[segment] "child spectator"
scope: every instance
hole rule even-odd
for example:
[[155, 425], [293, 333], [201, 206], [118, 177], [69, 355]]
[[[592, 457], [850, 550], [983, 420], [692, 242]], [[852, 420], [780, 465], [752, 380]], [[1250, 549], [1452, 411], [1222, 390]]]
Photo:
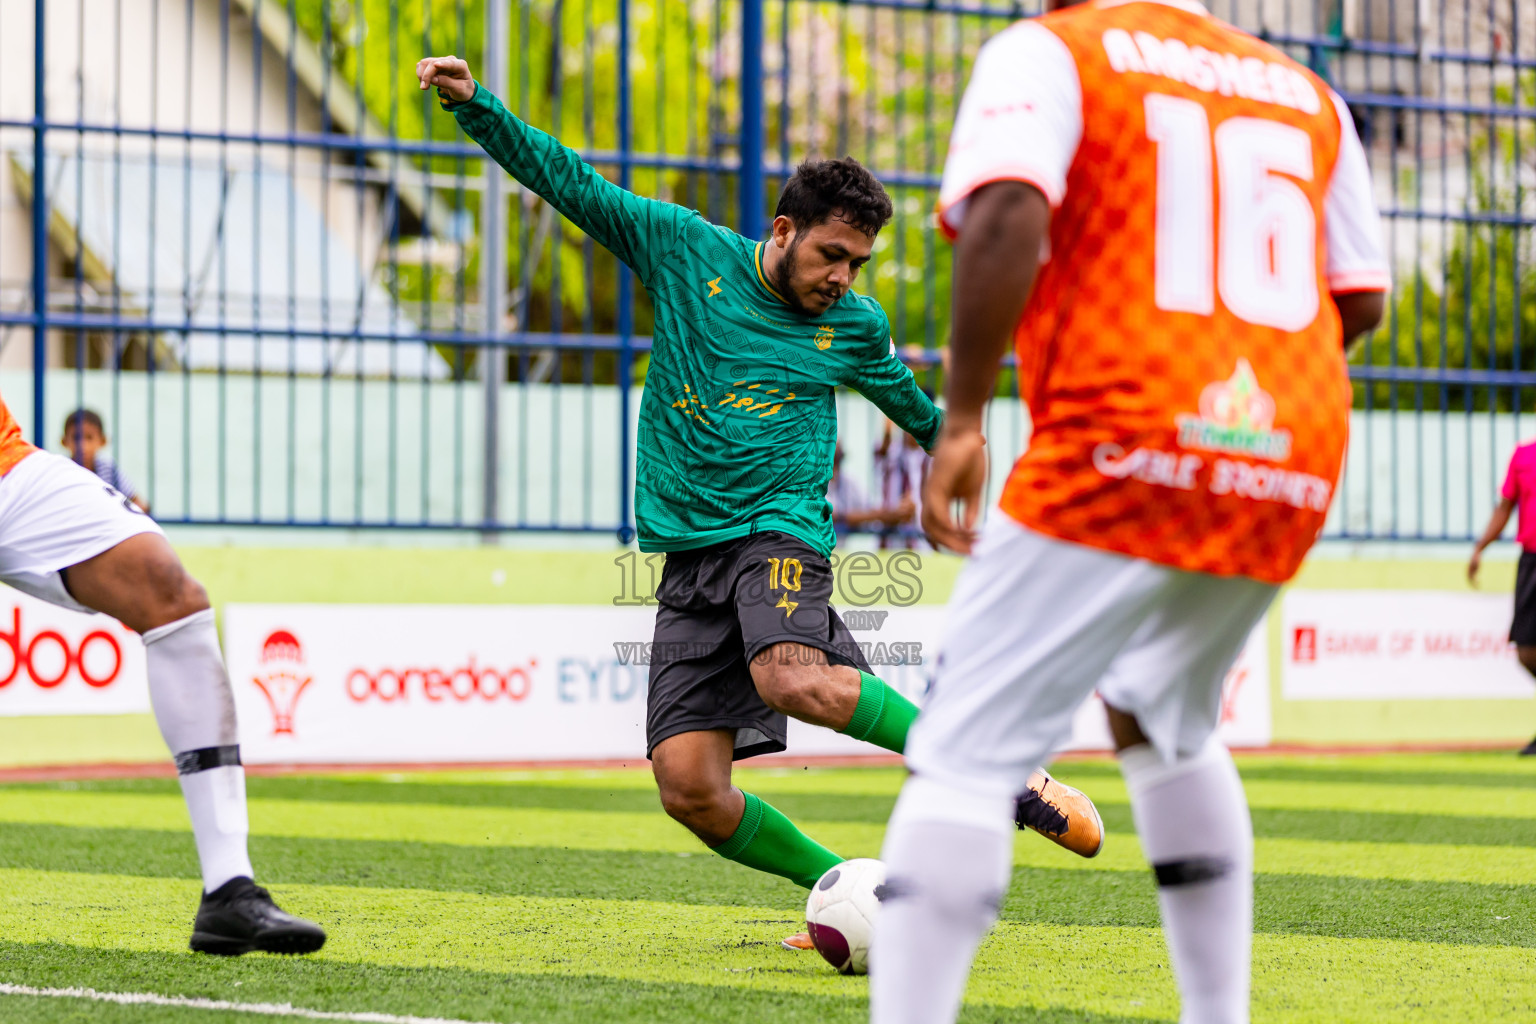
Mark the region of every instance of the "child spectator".
[[92, 410], [81, 408], [70, 414], [65, 423], [62, 443], [76, 463], [93, 472], [107, 484], [122, 494], [143, 512], [148, 513], [150, 506], [137, 487], [120, 468], [112, 457], [101, 452], [108, 442], [101, 417]]

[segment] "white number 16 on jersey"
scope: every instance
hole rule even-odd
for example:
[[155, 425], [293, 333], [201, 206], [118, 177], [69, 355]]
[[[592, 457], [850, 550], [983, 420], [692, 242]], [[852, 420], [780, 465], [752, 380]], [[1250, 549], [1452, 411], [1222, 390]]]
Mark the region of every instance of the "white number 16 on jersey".
[[[1228, 310], [1247, 323], [1300, 332], [1315, 320], [1319, 309], [1315, 214], [1306, 192], [1279, 173], [1310, 182], [1314, 176], [1311, 137], [1301, 129], [1265, 119], [1241, 117], [1228, 119], [1212, 134], [1206, 109], [1193, 100], [1153, 93], [1144, 97], [1148, 137], [1157, 145], [1155, 300], [1158, 309], [1212, 315], [1217, 291]], [[1219, 239], [1215, 230], [1213, 148], [1219, 180], [1221, 205]]]

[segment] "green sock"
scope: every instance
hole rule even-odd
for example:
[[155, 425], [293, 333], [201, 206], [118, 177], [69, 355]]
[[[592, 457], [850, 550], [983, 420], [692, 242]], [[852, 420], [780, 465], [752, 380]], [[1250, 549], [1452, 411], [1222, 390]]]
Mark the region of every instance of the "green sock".
[[725, 843], [713, 848], [716, 853], [728, 859], [752, 868], [784, 877], [809, 890], [825, 872], [844, 860], [805, 835], [782, 813], [756, 796], [743, 792], [746, 803], [742, 819], [736, 831]]
[[876, 676], [861, 671], [861, 686], [858, 702], [849, 724], [840, 732], [897, 753], [903, 753], [908, 733], [919, 712], [918, 707]]

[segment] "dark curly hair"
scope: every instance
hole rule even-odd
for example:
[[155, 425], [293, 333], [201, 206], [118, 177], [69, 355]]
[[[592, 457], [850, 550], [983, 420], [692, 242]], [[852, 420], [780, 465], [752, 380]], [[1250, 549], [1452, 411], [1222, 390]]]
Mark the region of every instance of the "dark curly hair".
[[81, 407], [70, 413], [65, 422], [64, 433], [66, 437], [74, 430], [92, 426], [104, 439], [106, 435], [103, 421], [99, 414], [92, 410]]
[[786, 216], [800, 229], [810, 228], [834, 218], [847, 222], [872, 238], [892, 219], [893, 205], [884, 188], [869, 170], [851, 156], [835, 159], [807, 160], [799, 165], [780, 193], [775, 216]]

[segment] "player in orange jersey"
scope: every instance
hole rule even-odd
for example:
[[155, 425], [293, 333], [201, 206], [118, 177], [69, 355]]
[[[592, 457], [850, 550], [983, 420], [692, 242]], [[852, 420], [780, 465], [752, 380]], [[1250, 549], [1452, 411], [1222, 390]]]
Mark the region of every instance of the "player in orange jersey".
[[174, 756], [200, 860], [204, 889], [191, 940], [192, 949], [227, 956], [258, 949], [278, 953], [304, 953], [319, 949], [326, 937], [316, 924], [284, 913], [252, 879], [243, 768], [240, 761], [234, 702], [207, 593], [185, 570], [158, 525], [126, 497], [83, 466], [28, 444], [7, 407], [0, 401], [0, 581], [51, 604], [85, 613], [104, 612], [143, 636], [151, 701], [162, 735]]
[[[994, 919], [1011, 875], [1010, 795], [1068, 734], [1073, 713], [1096, 687], [1106, 701], [1143, 849], [1153, 867], [1185, 1024], [1237, 1024], [1248, 1021], [1252, 829], [1234, 762], [1214, 737], [1222, 680], [1248, 635], [1320, 533], [1345, 453], [1350, 403], [1344, 344], [1379, 322], [1390, 280], [1365, 156], [1344, 102], [1311, 72], [1188, 0], [1091, 0], [1012, 26], [983, 47], [958, 115], [939, 200], [943, 226], [956, 239], [954, 322], [947, 416], [923, 500], [925, 529], [937, 543], [972, 555], [957, 583], [930, 702], [916, 722], [906, 754], [911, 770], [885, 839], [890, 891], [873, 938], [871, 1005], [875, 1024], [954, 1021], [975, 947]], [[975, 533], [986, 465], [980, 419], [1010, 334], [1035, 432], [1005, 486], [1000, 509]]]

